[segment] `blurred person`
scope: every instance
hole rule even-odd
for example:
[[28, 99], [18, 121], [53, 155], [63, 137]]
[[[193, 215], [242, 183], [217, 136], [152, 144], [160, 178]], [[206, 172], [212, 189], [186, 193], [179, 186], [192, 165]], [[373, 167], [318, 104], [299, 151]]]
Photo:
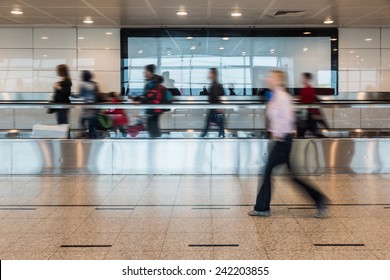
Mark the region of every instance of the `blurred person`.
[[236, 96], [236, 94], [234, 90], [234, 86], [231, 82], [231, 84], [229, 84], [229, 89], [228, 87], [229, 93], [229, 95], [232, 96]]
[[261, 97], [265, 102], [266, 103], [270, 101], [272, 97], [272, 91], [270, 89], [266, 88], [259, 88], [258, 90], [257, 88], [256, 95]]
[[[218, 80], [218, 72], [216, 68], [210, 68], [209, 73], [209, 79], [211, 80], [211, 84], [208, 93], [208, 100], [210, 104], [221, 104], [220, 97], [225, 95], [223, 87]], [[219, 128], [219, 138], [225, 138], [223, 112], [218, 109], [210, 109], [207, 116], [205, 127], [200, 137], [205, 137], [207, 134], [211, 123], [216, 123]]]
[[268, 85], [274, 94], [267, 106], [267, 114], [269, 121], [269, 127], [268, 129], [272, 136], [273, 142], [273, 147], [269, 155], [261, 187], [257, 197], [256, 204], [253, 210], [249, 211], [249, 216], [255, 216], [266, 217], [270, 216], [271, 184], [271, 177], [273, 168], [281, 164], [287, 164], [291, 174], [293, 182], [302, 188], [311, 198], [315, 203], [317, 207], [317, 218], [326, 218], [326, 208], [325, 204], [327, 201], [327, 197], [307, 183], [295, 176], [290, 161], [290, 154], [292, 146], [292, 134], [295, 128], [295, 117], [292, 98], [285, 89], [287, 77], [284, 71], [275, 70], [269, 73], [267, 80]]
[[166, 71], [162, 73], [163, 81], [163, 86], [169, 91], [170, 91], [173, 96], [180, 96], [181, 94], [181, 92], [176, 88], [174, 84], [175, 82], [174, 80], [170, 78], [170, 72], [168, 71]]
[[[329, 128], [327, 124], [324, 119], [320, 109], [318, 108], [308, 108], [305, 113], [306, 117], [306, 122], [299, 122], [298, 129], [298, 137], [304, 137], [307, 129], [315, 136], [320, 137], [324, 137], [323, 135], [317, 132], [317, 124], [321, 124], [327, 129]], [[314, 104], [318, 102], [318, 99], [312, 86], [313, 75], [307, 72], [302, 74], [302, 83], [305, 87], [300, 90], [300, 102], [304, 104]]]
[[[67, 65], [63, 64], [57, 66], [56, 70], [59, 78], [59, 81], [54, 84], [54, 94], [53, 103], [58, 104], [71, 104], [70, 99], [72, 83], [69, 73], [69, 69]], [[57, 113], [57, 124], [69, 124], [68, 116], [69, 112], [69, 109], [57, 109], [53, 110], [49, 110], [50, 113]]]
[[[88, 104], [92, 104], [97, 103], [98, 99], [98, 94], [99, 90], [96, 82], [92, 80], [93, 76], [91, 72], [86, 70], [81, 72], [81, 81], [79, 85], [79, 94], [76, 96], [82, 98], [84, 102]], [[87, 109], [83, 108], [80, 115], [80, 122], [81, 126], [88, 134], [89, 138], [96, 138], [96, 131], [95, 127], [96, 123], [96, 120], [99, 110], [93, 109]]]
[[[145, 87], [144, 85], [143, 95], [133, 99], [136, 103], [153, 104], [161, 104], [163, 99], [164, 89], [167, 90], [162, 85], [163, 81], [164, 81], [163, 77], [155, 74], [156, 66], [152, 64], [144, 66]], [[164, 110], [160, 109], [146, 109], [147, 119], [147, 129], [150, 137], [154, 138], [161, 137], [161, 133], [159, 125], [159, 121], [160, 117]]]
[[209, 94], [206, 86], [203, 86], [203, 88], [199, 95], [202, 96], [208, 96]]

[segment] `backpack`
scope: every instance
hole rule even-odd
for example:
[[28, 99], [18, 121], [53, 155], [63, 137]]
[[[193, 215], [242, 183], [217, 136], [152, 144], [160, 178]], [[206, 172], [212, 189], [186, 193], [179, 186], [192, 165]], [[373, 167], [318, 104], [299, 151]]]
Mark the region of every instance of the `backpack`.
[[[164, 86], [160, 84], [157, 89], [161, 94], [161, 104], [172, 104], [173, 102], [173, 95], [171, 91], [169, 90]], [[170, 111], [170, 109], [164, 109], [164, 111]]]

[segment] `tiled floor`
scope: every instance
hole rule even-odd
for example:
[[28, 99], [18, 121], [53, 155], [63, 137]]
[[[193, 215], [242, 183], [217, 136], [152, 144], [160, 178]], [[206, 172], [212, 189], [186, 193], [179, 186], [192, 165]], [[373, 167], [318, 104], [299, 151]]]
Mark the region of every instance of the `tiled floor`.
[[324, 220], [314, 219], [315, 210], [310, 207], [310, 201], [291, 184], [287, 177], [282, 176], [274, 177], [272, 218], [254, 218], [247, 215], [257, 192], [257, 177], [217, 176], [4, 176], [0, 181], [0, 259], [390, 259], [390, 175], [326, 175], [307, 177], [331, 198], [330, 217]]

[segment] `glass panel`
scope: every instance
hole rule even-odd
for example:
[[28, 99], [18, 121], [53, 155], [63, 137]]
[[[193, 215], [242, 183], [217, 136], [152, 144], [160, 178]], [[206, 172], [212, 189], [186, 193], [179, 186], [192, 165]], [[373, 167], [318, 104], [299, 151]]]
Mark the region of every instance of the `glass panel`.
[[223, 84], [227, 94], [250, 95], [258, 89], [266, 87], [265, 78], [268, 72], [273, 69], [281, 69], [288, 72], [288, 88], [301, 88], [301, 72], [310, 72], [314, 74], [314, 87], [336, 88], [337, 78], [332, 74], [331, 63], [331, 44], [330, 37], [223, 37], [171, 37], [128, 37], [128, 59], [124, 59], [124, 85], [130, 95], [138, 95], [142, 93], [143, 73], [143, 67], [148, 64], [156, 64], [158, 73], [163, 75], [165, 79], [165, 86], [178, 88], [183, 95], [199, 95], [204, 86], [208, 86], [209, 82], [207, 77], [209, 68], [214, 67], [219, 70], [219, 79]]

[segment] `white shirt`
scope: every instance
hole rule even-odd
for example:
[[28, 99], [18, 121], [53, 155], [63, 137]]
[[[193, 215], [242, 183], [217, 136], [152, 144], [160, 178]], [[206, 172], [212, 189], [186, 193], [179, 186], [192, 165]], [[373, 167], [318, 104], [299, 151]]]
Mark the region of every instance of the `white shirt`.
[[285, 138], [289, 134], [293, 132], [295, 128], [295, 116], [292, 97], [282, 88], [273, 91], [272, 97], [267, 106], [267, 116], [269, 120], [269, 130], [274, 137], [281, 138]]

